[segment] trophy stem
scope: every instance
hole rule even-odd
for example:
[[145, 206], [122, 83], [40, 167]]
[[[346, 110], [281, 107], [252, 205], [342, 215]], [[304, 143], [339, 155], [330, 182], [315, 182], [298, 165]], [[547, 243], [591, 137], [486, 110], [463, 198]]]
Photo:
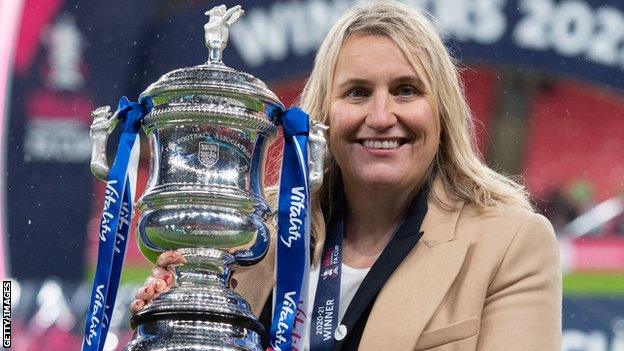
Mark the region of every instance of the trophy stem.
[[173, 268], [177, 279], [177, 285], [181, 287], [188, 285], [196, 286], [197, 284], [208, 285], [217, 285], [221, 287], [227, 287], [232, 273], [231, 266], [235, 261], [235, 257], [224, 251], [218, 249], [198, 247], [200, 248], [183, 248], [176, 250], [183, 258], [185, 262]]
[[222, 56], [223, 48], [217, 47], [211, 47], [209, 50], [209, 59], [207, 63], [210, 64], [214, 64], [223, 65], [222, 58]]

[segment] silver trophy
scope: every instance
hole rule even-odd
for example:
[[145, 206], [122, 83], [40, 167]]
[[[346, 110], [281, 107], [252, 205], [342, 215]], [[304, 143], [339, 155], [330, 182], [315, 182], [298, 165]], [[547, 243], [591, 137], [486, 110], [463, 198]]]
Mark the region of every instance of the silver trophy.
[[[141, 213], [137, 232], [139, 249], [153, 263], [162, 251], [177, 249], [187, 262], [174, 268], [178, 285], [156, 299], [130, 320], [136, 334], [125, 350], [262, 350], [260, 340], [264, 329], [242, 297], [228, 288], [233, 267], [255, 265], [265, 256], [271, 239], [266, 223], [272, 212], [264, 197], [263, 178], [268, 144], [277, 134], [276, 119], [283, 106], [275, 94], [261, 81], [250, 75], [225, 66], [222, 62], [222, 52], [226, 46], [229, 28], [244, 12], [239, 5], [229, 9], [222, 5], [205, 13], [211, 17], [204, 27], [210, 61], [194, 67], [178, 69], [166, 74], [146, 89], [140, 96], [151, 101], [154, 109], [143, 119], [143, 129], [150, 141], [151, 161], [148, 185], [137, 206]], [[96, 177], [105, 180], [109, 172], [105, 152], [107, 139], [117, 120], [107, 106], [94, 111], [91, 130], [93, 146], [91, 168]], [[325, 150], [324, 125], [312, 122], [310, 136], [310, 182], [313, 188], [319, 188], [322, 177], [322, 161]]]

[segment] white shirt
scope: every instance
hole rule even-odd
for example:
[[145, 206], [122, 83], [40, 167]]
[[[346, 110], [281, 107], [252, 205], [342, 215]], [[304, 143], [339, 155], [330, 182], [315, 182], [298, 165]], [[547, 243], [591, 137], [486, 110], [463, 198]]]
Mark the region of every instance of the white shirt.
[[[353, 268], [348, 266], [343, 263], [341, 267], [342, 270], [341, 277], [339, 311], [338, 321], [341, 322], [344, 315], [357, 290], [368, 272], [369, 272], [370, 268]], [[310, 278], [308, 292], [307, 316], [310, 318], [309, 323], [314, 324], [314, 320], [311, 320], [314, 301], [319, 275], [319, 265], [310, 270]], [[310, 326], [308, 326], [308, 330], [305, 334], [304, 342], [305, 350], [310, 350]]]

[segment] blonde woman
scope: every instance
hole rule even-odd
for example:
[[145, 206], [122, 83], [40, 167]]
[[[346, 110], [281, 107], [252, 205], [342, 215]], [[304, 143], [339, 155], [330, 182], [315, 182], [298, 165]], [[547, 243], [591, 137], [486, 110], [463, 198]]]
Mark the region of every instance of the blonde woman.
[[[544, 217], [534, 213], [523, 186], [485, 166], [475, 149], [471, 116], [463, 94], [456, 67], [430, 21], [419, 11], [396, 2], [381, 1], [354, 7], [336, 23], [320, 47], [314, 67], [300, 100], [302, 109], [329, 126], [327, 137], [330, 151], [324, 176], [324, 184], [313, 200], [314, 263], [312, 268], [309, 295], [312, 300], [326, 272], [318, 272], [325, 242], [342, 239], [342, 255], [339, 298], [336, 304], [340, 324], [334, 328], [329, 346], [318, 346], [313, 328], [305, 343], [307, 349], [360, 350], [488, 350], [556, 351], [560, 349], [561, 315], [561, 280], [557, 247], [552, 227]], [[237, 291], [245, 297], [262, 321], [270, 321], [271, 292], [273, 288], [274, 254], [273, 250], [258, 266], [236, 274]], [[174, 251], [162, 255], [150, 281], [139, 291], [131, 309], [136, 312], [174, 281], [166, 267], [180, 259]], [[315, 305], [311, 300], [308, 315], [314, 325]]]

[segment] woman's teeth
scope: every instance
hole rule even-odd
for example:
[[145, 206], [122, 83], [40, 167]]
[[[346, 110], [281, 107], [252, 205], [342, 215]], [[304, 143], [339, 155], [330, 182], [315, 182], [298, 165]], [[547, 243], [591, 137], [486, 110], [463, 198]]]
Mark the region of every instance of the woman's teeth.
[[363, 142], [363, 146], [367, 148], [384, 149], [394, 149], [399, 147], [399, 142], [395, 140], [396, 141], [380, 141], [366, 140], [364, 141]]

